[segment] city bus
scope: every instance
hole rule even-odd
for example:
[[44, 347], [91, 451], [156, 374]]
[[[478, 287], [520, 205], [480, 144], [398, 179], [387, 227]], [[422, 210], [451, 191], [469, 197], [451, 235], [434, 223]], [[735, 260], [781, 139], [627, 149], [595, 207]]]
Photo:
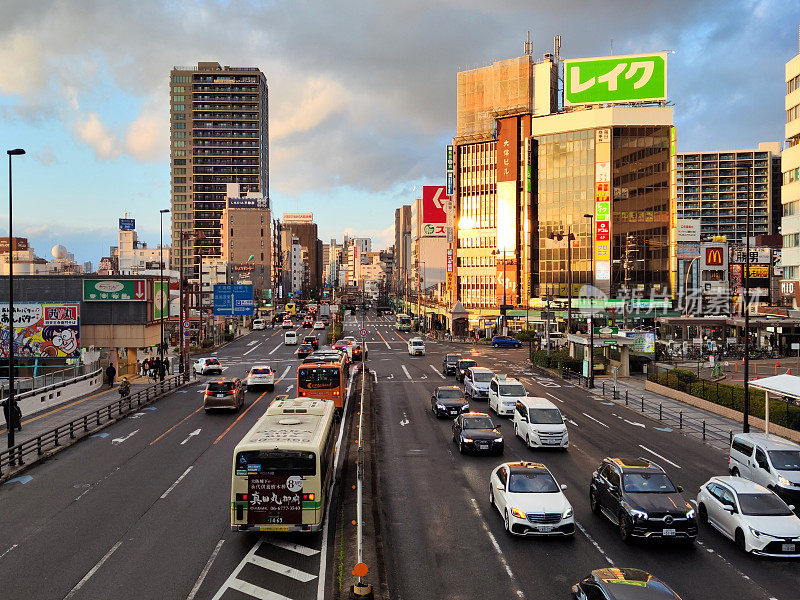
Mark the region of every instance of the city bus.
[[396, 317], [396, 322], [395, 327], [396, 331], [403, 332], [411, 332], [412, 322], [411, 316], [404, 314], [398, 314]]
[[297, 308], [296, 303], [292, 302], [287, 302], [284, 308], [286, 313], [292, 317], [296, 316], [296, 312]]
[[327, 498], [334, 471], [334, 449], [336, 436], [334, 426], [334, 403], [327, 400], [306, 399], [275, 400], [235, 448], [233, 456], [231, 496], [231, 530], [236, 531], [289, 531], [308, 532], [319, 531], [323, 522]]
[[337, 416], [341, 416], [343, 409], [343, 402], [346, 391], [345, 377], [347, 368], [343, 358], [336, 361], [330, 359], [326, 362], [305, 362], [298, 367], [297, 374], [297, 396], [334, 401]]

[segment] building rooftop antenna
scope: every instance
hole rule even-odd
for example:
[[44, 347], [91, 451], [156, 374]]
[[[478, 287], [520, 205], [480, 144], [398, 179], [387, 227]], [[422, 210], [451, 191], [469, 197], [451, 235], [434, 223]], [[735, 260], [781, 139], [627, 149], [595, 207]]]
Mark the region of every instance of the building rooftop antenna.
[[527, 32], [526, 40], [524, 43], [524, 54], [529, 56], [532, 55], [533, 45], [533, 44], [531, 40], [531, 33], [529, 29]]

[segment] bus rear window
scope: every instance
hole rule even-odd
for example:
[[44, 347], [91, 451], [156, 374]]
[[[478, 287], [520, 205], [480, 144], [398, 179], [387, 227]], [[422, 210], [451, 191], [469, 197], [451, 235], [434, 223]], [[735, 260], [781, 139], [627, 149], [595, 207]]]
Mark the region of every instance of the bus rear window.
[[340, 387], [340, 372], [337, 368], [326, 367], [324, 368], [300, 368], [298, 371], [298, 383], [300, 388], [309, 389], [330, 389]]
[[316, 474], [316, 456], [313, 452], [280, 450], [272, 451], [252, 451], [240, 452], [237, 456], [237, 469], [245, 469], [250, 473], [289, 473], [299, 475], [312, 476]]

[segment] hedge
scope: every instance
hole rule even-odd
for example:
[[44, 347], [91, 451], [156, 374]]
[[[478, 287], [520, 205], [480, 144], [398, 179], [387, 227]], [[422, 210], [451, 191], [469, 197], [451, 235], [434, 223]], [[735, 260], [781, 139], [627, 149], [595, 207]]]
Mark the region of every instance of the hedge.
[[547, 368], [552, 368], [560, 370], [565, 369], [575, 372], [580, 372], [582, 367], [580, 360], [570, 356], [568, 352], [564, 350], [553, 351], [548, 355], [546, 351], [542, 350], [537, 350], [532, 353], [532, 362], [537, 365]]
[[[650, 381], [687, 393], [691, 395], [740, 412], [744, 412], [744, 390], [742, 386], [699, 379], [694, 372], [681, 369], [673, 369], [656, 373], [652, 373], [647, 376]], [[770, 422], [795, 430], [800, 430], [800, 407], [790, 404], [787, 412], [787, 403], [783, 400], [770, 398]], [[765, 416], [765, 393], [761, 390], [750, 389], [750, 400], [749, 415], [763, 419]]]

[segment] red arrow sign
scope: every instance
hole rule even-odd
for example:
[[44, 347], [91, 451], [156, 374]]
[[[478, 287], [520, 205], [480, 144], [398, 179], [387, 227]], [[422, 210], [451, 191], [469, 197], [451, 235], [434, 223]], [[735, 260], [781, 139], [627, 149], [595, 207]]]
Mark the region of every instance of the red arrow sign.
[[145, 281], [141, 280], [135, 280], [135, 296], [138, 300], [144, 298], [145, 290], [145, 286], [144, 288]]

